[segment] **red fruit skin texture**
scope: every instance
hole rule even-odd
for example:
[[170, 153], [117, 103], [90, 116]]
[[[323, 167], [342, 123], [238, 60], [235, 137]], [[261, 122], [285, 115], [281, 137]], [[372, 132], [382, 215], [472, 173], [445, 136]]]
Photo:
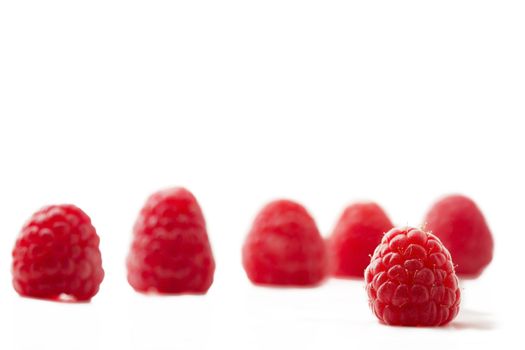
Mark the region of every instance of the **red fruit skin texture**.
[[453, 320], [459, 311], [460, 297], [458, 281], [450, 255], [448, 251], [436, 236], [428, 232], [414, 228], [394, 228], [385, 234], [381, 242], [377, 247], [365, 272], [366, 289], [368, 294], [370, 307], [381, 322], [388, 325], [403, 326], [417, 326], [424, 327], [445, 325]]
[[99, 237], [88, 216], [80, 209], [73, 205], [52, 205], [43, 208], [34, 214], [23, 227], [12, 252], [13, 262], [12, 266], [13, 286], [18, 293], [23, 296], [54, 300], [63, 300], [63, 296], [68, 296], [70, 301], [87, 301], [97, 294], [104, 275], [99, 247]]
[[328, 268], [325, 242], [321, 236], [314, 220], [302, 205], [288, 200], [277, 200], [266, 205], [257, 216], [244, 244], [242, 254], [244, 268], [248, 277], [254, 284], [280, 286], [315, 286], [321, 283], [326, 276]]
[[370, 261], [370, 257], [386, 232], [393, 228], [393, 224], [379, 205], [370, 203], [357, 203], [349, 206], [345, 209], [328, 241], [328, 252], [331, 262], [331, 273], [337, 277], [344, 277], [363, 278], [364, 271]]
[[205, 221], [202, 211], [195, 197], [188, 190], [179, 187], [163, 190], [155, 193], [149, 197], [139, 215], [133, 230], [133, 240], [127, 261], [128, 277], [128, 282], [136, 291], [146, 293], [152, 292], [162, 294], [205, 294], [213, 283], [215, 263], [207, 232]]
[[456, 265], [456, 273], [462, 277], [473, 278], [479, 276], [492, 260], [494, 246], [493, 237], [484, 217], [477, 205], [471, 199], [461, 195], [453, 195], [444, 198], [434, 204], [427, 214], [425, 221], [425, 228], [438, 236], [450, 252]]

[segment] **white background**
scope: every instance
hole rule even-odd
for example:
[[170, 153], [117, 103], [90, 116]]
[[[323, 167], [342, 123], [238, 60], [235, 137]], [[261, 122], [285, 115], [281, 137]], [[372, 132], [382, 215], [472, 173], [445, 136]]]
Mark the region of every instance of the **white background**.
[[[497, 346], [522, 347], [524, 277], [522, 251], [525, 241], [523, 222], [525, 187], [524, 151], [525, 83], [525, 6], [522, 1], [293, 1], [289, 0], [137, 1], [0, 1], [0, 349], [360, 349], [374, 345], [392, 348], [465, 348], [466, 344], [491, 349]], [[458, 192], [472, 196], [483, 210], [496, 238], [495, 260], [480, 279], [463, 284], [463, 303], [459, 316], [449, 327], [438, 329], [411, 329], [380, 326], [368, 308], [362, 281], [331, 281], [316, 289], [270, 289], [251, 286], [240, 264], [240, 246], [255, 214], [269, 200], [285, 196], [303, 203], [316, 219], [323, 234], [328, 234], [345, 204], [361, 199], [375, 200], [383, 206], [396, 224], [419, 225], [429, 205], [441, 195]], [[124, 263], [136, 214], [151, 191], [179, 184], [194, 192], [204, 210], [217, 264], [215, 282], [206, 297], [150, 297], [137, 294], [126, 283]], [[90, 215], [100, 235], [106, 277], [100, 291], [90, 304], [67, 304], [20, 298], [11, 287], [10, 252], [23, 222], [44, 204], [74, 202]]]

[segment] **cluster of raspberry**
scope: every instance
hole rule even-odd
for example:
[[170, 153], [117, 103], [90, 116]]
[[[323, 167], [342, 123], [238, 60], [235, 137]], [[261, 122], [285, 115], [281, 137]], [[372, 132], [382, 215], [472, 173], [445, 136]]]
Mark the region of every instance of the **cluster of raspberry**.
[[[395, 227], [380, 206], [372, 202], [352, 204], [345, 209], [329, 238], [323, 239], [313, 218], [303, 206], [290, 200], [277, 200], [266, 205], [256, 217], [242, 250], [242, 260], [247, 276], [255, 285], [318, 287], [330, 275], [343, 278], [364, 278], [371, 309], [382, 323], [390, 325], [421, 326], [440, 326], [448, 323], [458, 314], [460, 298], [457, 276], [478, 277], [493, 258], [493, 238], [483, 215], [471, 198], [453, 194], [438, 201], [427, 214], [423, 228]], [[213, 283], [215, 264], [202, 211], [194, 195], [184, 188], [171, 188], [151, 194], [142, 209], [134, 226], [132, 243], [127, 260], [128, 282], [137, 292], [162, 294], [205, 294]], [[23, 227], [13, 250], [13, 286], [20, 295], [44, 299], [86, 301], [95, 296], [104, 277], [98, 235], [88, 215], [74, 205], [50, 205], [36, 212]]]

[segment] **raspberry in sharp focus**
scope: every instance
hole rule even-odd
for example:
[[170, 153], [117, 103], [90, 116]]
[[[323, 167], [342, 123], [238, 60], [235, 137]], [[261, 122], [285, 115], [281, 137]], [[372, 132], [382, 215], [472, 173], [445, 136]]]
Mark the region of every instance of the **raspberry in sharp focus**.
[[134, 227], [132, 245], [127, 259], [128, 281], [135, 290], [141, 292], [155, 292], [163, 294], [205, 294], [212, 284], [215, 268], [215, 264], [206, 228], [205, 220], [201, 209], [194, 196], [187, 190], [183, 188], [172, 188], [157, 192], [150, 196], [140, 213]]
[[493, 238], [483, 215], [480, 210], [472, 200], [464, 196], [458, 195], [453, 195], [444, 198], [434, 204], [427, 214], [425, 221], [425, 228], [437, 235], [449, 250], [455, 263], [457, 264], [456, 271], [459, 276], [468, 277], [475, 277], [481, 274], [484, 268], [491, 262], [493, 255]]
[[99, 247], [99, 238], [88, 216], [80, 209], [72, 205], [52, 205], [44, 208], [35, 213], [24, 226], [16, 242], [12, 253], [13, 259], [12, 271], [13, 275], [13, 284], [16, 291], [23, 296], [57, 300], [66, 295], [78, 301], [90, 300], [98, 291], [104, 275]]
[[458, 282], [450, 254], [437, 237], [432, 234], [416, 228], [394, 228], [384, 235], [380, 245], [376, 249], [365, 272], [366, 289], [368, 294], [370, 306], [379, 320], [388, 325], [415, 326], [440, 326], [449, 323], [459, 313], [460, 291], [458, 287]]
[[380, 206], [375, 203], [357, 203], [347, 207], [341, 216], [332, 234], [327, 241], [328, 245], [328, 253], [331, 260], [331, 266], [332, 274], [338, 277], [357, 277], [362, 278], [365, 269], [376, 246], [380, 243], [384, 233], [391, 229], [393, 225], [390, 220]]
[[266, 205], [257, 216], [243, 246], [243, 265], [249, 279], [255, 284], [289, 286], [312, 286], [317, 285], [325, 278], [327, 271], [327, 261], [325, 244], [313, 219], [302, 205], [288, 200], [277, 200]]

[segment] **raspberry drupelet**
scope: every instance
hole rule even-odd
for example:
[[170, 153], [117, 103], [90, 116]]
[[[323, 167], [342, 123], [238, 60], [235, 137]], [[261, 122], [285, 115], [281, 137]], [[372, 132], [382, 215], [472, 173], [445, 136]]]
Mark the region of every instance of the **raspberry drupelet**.
[[370, 306], [380, 321], [388, 325], [413, 326], [442, 326], [453, 320], [459, 311], [460, 293], [458, 282], [450, 254], [437, 237], [432, 234], [419, 229], [406, 227], [408, 228], [395, 228], [386, 233], [373, 255], [370, 263], [365, 272], [366, 289], [368, 294]]
[[80, 209], [72, 205], [52, 205], [43, 208], [34, 214], [24, 226], [16, 242], [12, 253], [13, 259], [12, 271], [14, 288], [20, 295], [44, 299], [59, 300], [66, 296], [75, 301], [87, 301], [97, 294], [104, 275], [99, 247], [99, 238], [88, 216]]

